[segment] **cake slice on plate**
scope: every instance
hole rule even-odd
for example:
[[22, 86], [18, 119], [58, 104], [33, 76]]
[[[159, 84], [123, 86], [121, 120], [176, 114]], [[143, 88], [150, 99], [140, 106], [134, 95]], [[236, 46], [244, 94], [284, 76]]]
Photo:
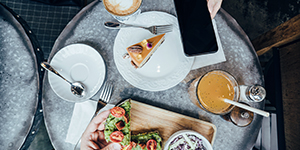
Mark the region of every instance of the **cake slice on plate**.
[[130, 46], [126, 48], [126, 49], [128, 53], [127, 53], [131, 59], [131, 61], [132, 65], [136, 68], [141, 68], [149, 59], [152, 55], [158, 48], [163, 42], [165, 38], [165, 34], [162, 34], [148, 39], [146, 39], [140, 42]]

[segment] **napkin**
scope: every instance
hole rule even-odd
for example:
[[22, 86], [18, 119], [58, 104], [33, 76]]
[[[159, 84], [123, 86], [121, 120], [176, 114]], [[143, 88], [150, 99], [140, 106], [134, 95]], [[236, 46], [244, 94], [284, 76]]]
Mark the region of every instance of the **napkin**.
[[192, 70], [200, 68], [206, 66], [219, 63], [226, 61], [226, 60], [223, 49], [217, 29], [216, 21], [213, 18], [212, 22], [215, 34], [218, 47], [218, 51], [216, 53], [208, 54], [197, 56], [195, 56], [194, 62], [191, 69]]
[[[97, 102], [95, 101], [84, 101], [86, 102], [79, 103], [75, 103], [75, 106], [73, 112], [65, 141], [66, 142], [73, 144], [71, 145], [76, 145], [76, 144], [81, 137], [82, 134], [85, 130], [88, 125], [92, 119], [97, 108]], [[103, 111], [113, 108], [115, 105], [111, 104], [107, 104], [106, 106], [101, 109], [98, 113], [98, 114], [102, 112]]]
[[93, 117], [96, 110], [97, 104], [97, 103], [98, 102], [94, 101], [87, 100], [87, 101], [79, 103], [75, 103], [74, 110], [73, 108], [73, 113], [71, 119], [67, 134], [65, 141], [74, 145], [76, 144], [81, 137], [82, 134], [85, 130], [87, 126]]

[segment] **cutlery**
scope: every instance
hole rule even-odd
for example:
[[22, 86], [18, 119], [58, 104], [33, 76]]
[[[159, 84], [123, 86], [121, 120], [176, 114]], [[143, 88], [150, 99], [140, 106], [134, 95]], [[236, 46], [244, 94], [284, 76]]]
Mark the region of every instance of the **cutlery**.
[[256, 113], [265, 117], [269, 117], [269, 113], [265, 111], [251, 107], [241, 103], [226, 99], [224, 99], [224, 102], [231, 104], [244, 109], [252, 112]]
[[115, 22], [111, 22], [109, 21], [104, 23], [105, 27], [109, 29], [117, 29], [129, 27], [136, 27], [145, 29], [149, 31], [153, 34], [160, 34], [164, 33], [171, 32], [173, 28], [173, 25], [172, 24], [164, 25], [156, 25], [148, 27], [140, 26], [136, 25], [126, 24]]
[[86, 93], [85, 91], [85, 87], [82, 83], [78, 82], [71, 82], [66, 79], [55, 70], [50, 64], [46, 62], [42, 62], [41, 65], [43, 68], [55, 74], [60, 77], [71, 85], [71, 92], [76, 96], [80, 98], [83, 98], [84, 97]]
[[107, 105], [108, 104], [110, 100], [112, 93], [113, 89], [113, 85], [109, 82], [105, 82], [105, 84], [104, 84], [100, 93], [99, 99], [98, 102], [97, 111], [96, 109], [95, 115], [98, 115], [100, 109]]

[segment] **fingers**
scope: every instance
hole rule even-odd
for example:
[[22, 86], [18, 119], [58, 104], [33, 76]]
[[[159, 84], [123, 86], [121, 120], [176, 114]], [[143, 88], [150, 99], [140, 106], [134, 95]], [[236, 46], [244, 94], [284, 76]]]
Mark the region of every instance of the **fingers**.
[[[87, 127], [83, 134], [81, 138], [82, 143], [87, 146], [88, 145], [92, 143], [88, 143], [93, 137], [95, 135], [94, 132], [96, 132], [101, 123], [105, 122], [105, 121], [108, 116], [110, 112], [110, 110], [106, 110], [108, 111], [104, 111], [100, 113], [100, 114], [93, 118], [93, 119]], [[103, 126], [103, 128], [102, 131], [104, 128]]]
[[93, 141], [89, 141], [88, 144], [89, 145], [88, 148], [90, 148], [92, 150], [99, 150], [100, 148], [98, 144]]
[[92, 150], [99, 150], [100, 148], [104, 148], [101, 150], [119, 150], [121, 149], [121, 145], [117, 143], [109, 143], [109, 144], [106, 142], [103, 130], [104, 130], [104, 124], [106, 119], [110, 113], [110, 110], [107, 110], [100, 113], [100, 114], [93, 118], [89, 125], [87, 127], [81, 138], [82, 142], [81, 149]]
[[106, 141], [105, 138], [104, 132], [102, 131], [98, 131], [98, 139], [96, 140], [100, 141], [102, 140]]
[[207, 3], [208, 7], [211, 17], [211, 19], [213, 19], [217, 13], [221, 6], [222, 0], [207, 0]]
[[100, 150], [120, 150], [121, 149], [121, 145], [118, 143], [111, 143], [102, 149]]
[[108, 144], [105, 139], [105, 136], [103, 131], [99, 131], [98, 129], [98, 131], [91, 133], [89, 137], [82, 138], [81, 146], [81, 150], [94, 150], [98, 149], [103, 148], [108, 145]]
[[[105, 121], [108, 116], [110, 112], [110, 110], [107, 110], [100, 113], [100, 114], [93, 118], [93, 119], [88, 126], [86, 130], [86, 132], [91, 133], [96, 131], [101, 124], [102, 123]], [[104, 130], [104, 127], [103, 128]]]
[[105, 121], [108, 116], [110, 112], [110, 110], [106, 110], [102, 112], [95, 117], [93, 117], [95, 118], [91, 121], [97, 124], [99, 124], [104, 121]]
[[98, 144], [97, 144], [93, 141], [86, 141], [82, 143], [81, 142], [80, 150], [100, 150], [100, 148]]
[[105, 129], [105, 122], [103, 122], [98, 126], [98, 130], [102, 131], [103, 130]]
[[101, 148], [105, 147], [107, 144], [108, 146], [108, 144], [105, 139], [105, 136], [103, 131], [98, 131], [97, 133], [97, 137], [93, 140], [96, 141], [97, 141], [97, 142]]

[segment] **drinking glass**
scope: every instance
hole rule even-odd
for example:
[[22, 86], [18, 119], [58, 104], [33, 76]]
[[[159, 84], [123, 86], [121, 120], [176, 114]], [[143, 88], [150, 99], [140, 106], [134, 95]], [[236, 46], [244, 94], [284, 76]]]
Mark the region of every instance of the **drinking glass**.
[[244, 86], [246, 85], [238, 85], [237, 81], [232, 75], [225, 71], [221, 70], [213, 70], [194, 80], [191, 84], [189, 88], [189, 93], [191, 101], [197, 106], [202, 109], [210, 113], [218, 115], [223, 115], [223, 118], [232, 122], [238, 126], [247, 126], [252, 122], [253, 118], [253, 113], [243, 109], [224, 102], [223, 100], [227, 99], [235, 101], [240, 101], [242, 96], [244, 102], [261, 102], [265, 98], [266, 92], [262, 86], [256, 85]]
[[219, 115], [224, 115], [230, 112], [234, 107], [233, 105], [224, 102], [222, 99], [227, 99], [235, 101], [238, 101], [240, 92], [238, 83], [237, 82], [234, 78], [233, 76], [226, 72], [221, 70], [213, 70], [194, 80], [189, 88], [189, 92], [192, 102], [200, 108], [208, 112]]

